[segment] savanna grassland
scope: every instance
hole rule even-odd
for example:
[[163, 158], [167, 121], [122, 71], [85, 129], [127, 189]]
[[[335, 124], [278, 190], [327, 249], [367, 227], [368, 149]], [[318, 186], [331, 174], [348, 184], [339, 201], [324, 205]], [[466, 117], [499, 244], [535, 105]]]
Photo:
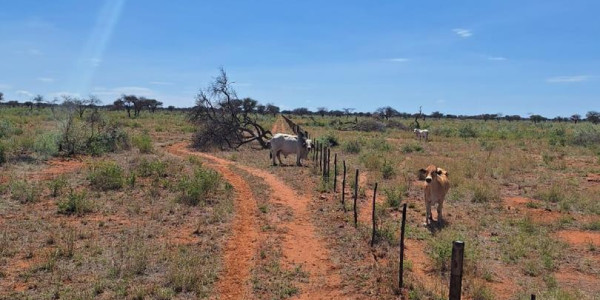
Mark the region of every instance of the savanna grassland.
[[[412, 120], [396, 118], [386, 121], [349, 117], [291, 117], [318, 140], [331, 144], [333, 153], [349, 167], [345, 199], [351, 200], [354, 169], [359, 168], [359, 225], [355, 229], [351, 212], [345, 212], [340, 201], [340, 186], [334, 193], [331, 180], [324, 182], [310, 159], [302, 167], [270, 165], [268, 152], [249, 144], [236, 151], [196, 152], [187, 148], [194, 130], [181, 111], [142, 112], [138, 118], [128, 118], [124, 111], [87, 110], [81, 117], [63, 109], [1, 108], [0, 119], [0, 298], [13, 299], [173, 299], [234, 297], [265, 299], [303, 298], [308, 299], [392, 299], [401, 294], [413, 299], [446, 299], [452, 240], [466, 241], [463, 295], [470, 299], [524, 299], [534, 292], [541, 299], [597, 299], [600, 286], [600, 125], [570, 123], [429, 119], [419, 123], [430, 131], [430, 141], [418, 141], [408, 127]], [[449, 171], [451, 187], [444, 206], [445, 224], [440, 227], [424, 227], [425, 209], [417, 171], [432, 163]], [[404, 291], [397, 288], [400, 206], [408, 203]], [[377, 244], [370, 248], [371, 201], [375, 182], [378, 186], [377, 209]], [[278, 132], [291, 132], [281, 117], [259, 116], [261, 124]], [[286, 162], [292, 166], [296, 157], [287, 157]], [[341, 162], [337, 180], [341, 183]]]

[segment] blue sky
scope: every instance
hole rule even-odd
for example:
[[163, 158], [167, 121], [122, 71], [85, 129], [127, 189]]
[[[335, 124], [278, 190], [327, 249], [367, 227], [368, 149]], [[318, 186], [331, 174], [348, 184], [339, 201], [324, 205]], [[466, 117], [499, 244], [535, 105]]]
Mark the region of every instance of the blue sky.
[[551, 117], [600, 110], [600, 1], [241, 1], [152, 1], [148, 0], [66, 1], [0, 0], [0, 90], [7, 100], [27, 101], [37, 94], [50, 98], [63, 94], [96, 95], [105, 103], [111, 103], [123, 93], [156, 98], [167, 105], [192, 106], [198, 89], [206, 86], [223, 66], [234, 83], [238, 95], [276, 104], [284, 108], [325, 106], [330, 109], [355, 108], [360, 111], [372, 111], [381, 106], [391, 106], [400, 111], [416, 112], [421, 105], [424, 112], [438, 111], [455, 114], [501, 113], [526, 115], [533, 113]]

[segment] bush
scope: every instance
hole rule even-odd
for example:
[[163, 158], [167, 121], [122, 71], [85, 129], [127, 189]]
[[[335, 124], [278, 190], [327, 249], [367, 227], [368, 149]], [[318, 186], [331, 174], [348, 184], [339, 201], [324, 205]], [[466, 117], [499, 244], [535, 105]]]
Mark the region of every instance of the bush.
[[356, 140], [351, 140], [353, 141], [349, 141], [343, 144], [343, 151], [347, 153], [353, 153], [355, 154], [360, 152], [361, 150], [361, 145], [360, 141]]
[[379, 170], [382, 168], [383, 164], [381, 155], [371, 152], [367, 152], [369, 153], [362, 154], [359, 159], [367, 169], [371, 171], [375, 170]]
[[63, 214], [70, 215], [74, 214], [78, 215], [82, 215], [92, 211], [92, 207], [90, 201], [86, 199], [87, 193], [84, 191], [78, 193], [71, 190], [66, 199], [62, 201], [58, 202], [58, 213]]
[[19, 202], [23, 204], [37, 202], [39, 199], [39, 191], [34, 184], [31, 185], [24, 181], [18, 180], [20, 181], [13, 181], [10, 185], [11, 199]]
[[500, 196], [499, 191], [495, 188], [491, 186], [474, 185], [472, 188], [473, 195], [471, 201], [475, 203], [487, 203], [500, 200]]
[[406, 144], [402, 147], [401, 151], [404, 153], [421, 152], [425, 151], [424, 150], [423, 147], [419, 144]]
[[381, 171], [383, 179], [389, 179], [393, 178], [396, 174], [394, 169], [391, 163], [385, 161], [381, 168]]
[[600, 144], [600, 127], [591, 125], [592, 124], [588, 124], [579, 126], [574, 132], [571, 140], [571, 144], [579, 146], [587, 146], [596, 145]]
[[316, 141], [324, 145], [326, 145], [330, 147], [335, 147], [339, 145], [339, 143], [337, 137], [331, 133], [327, 133], [327, 134], [316, 139]]
[[92, 165], [88, 178], [92, 187], [103, 191], [110, 190], [117, 190], [122, 188], [124, 183], [124, 172], [122, 168], [114, 162], [105, 161]]
[[67, 181], [65, 177], [66, 176], [60, 176], [50, 181], [48, 185], [51, 191], [51, 197], [55, 197], [59, 196], [63, 188], [67, 186]]
[[115, 152], [121, 150], [126, 150], [130, 148], [129, 137], [127, 133], [116, 125], [113, 126], [98, 134], [90, 138], [89, 138], [85, 152], [88, 154], [97, 156], [109, 152]]
[[211, 193], [215, 192], [218, 188], [221, 182], [221, 178], [219, 174], [212, 170], [208, 170], [198, 166], [192, 177], [184, 176], [180, 181], [178, 185], [179, 190], [181, 193], [177, 200], [178, 202], [194, 206], [201, 203], [204, 204], [211, 202], [208, 199]]
[[384, 131], [385, 127], [386, 126], [382, 123], [375, 120], [368, 119], [366, 120], [359, 120], [355, 126], [355, 130], [360, 131], [368, 132], [379, 131]]
[[33, 145], [33, 150], [44, 159], [57, 155], [59, 151], [60, 134], [55, 132], [51, 132], [36, 136]]
[[138, 136], [134, 137], [133, 142], [134, 145], [139, 149], [140, 153], [148, 154], [153, 152], [153, 149], [152, 140], [148, 132], [144, 132], [144, 133]]
[[166, 177], [167, 175], [166, 169], [167, 167], [167, 163], [159, 160], [150, 161], [146, 159], [142, 159], [137, 167], [137, 174], [142, 177], [151, 177], [149, 176]]
[[407, 192], [407, 187], [403, 185], [401, 185], [394, 188], [392, 188], [384, 189], [384, 193], [386, 197], [386, 203], [388, 207], [398, 209], [403, 198], [406, 196]]
[[466, 123], [458, 129], [458, 133], [459, 137], [464, 138], [474, 138], [478, 136], [478, 134], [471, 123]]

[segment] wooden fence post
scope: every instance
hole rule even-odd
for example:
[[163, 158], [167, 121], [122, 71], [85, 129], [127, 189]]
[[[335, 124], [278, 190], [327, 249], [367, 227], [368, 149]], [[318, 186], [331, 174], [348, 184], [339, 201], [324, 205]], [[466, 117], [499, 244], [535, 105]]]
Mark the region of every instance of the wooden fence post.
[[536, 300], [536, 295], [535, 294], [531, 294], [531, 300]]
[[337, 153], [335, 153], [334, 156], [334, 181], [333, 188], [335, 194], [337, 191], [337, 172], [338, 174], [337, 165]]
[[322, 176], [324, 180], [326, 180], [327, 166], [327, 156], [328, 148], [329, 147], [325, 146], [323, 152], [323, 163]]
[[359, 169], [356, 169], [355, 181], [354, 194], [354, 199], [353, 203], [354, 203], [353, 207], [354, 211], [354, 224], [356, 228], [357, 226], [357, 221], [358, 223], [357, 217], [358, 219], [358, 214], [357, 209], [358, 211], [357, 204], [358, 191], [359, 181]]
[[399, 276], [399, 289], [403, 289], [403, 273], [404, 265], [403, 267], [404, 257], [404, 246], [405, 226], [406, 212], [407, 204], [405, 203], [403, 204], [402, 217], [401, 224], [400, 245], [400, 255]]
[[327, 147], [327, 154], [326, 175], [326, 179], [328, 183], [330, 179], [330, 147]]
[[324, 166], [322, 166], [323, 154], [323, 146], [320, 142], [319, 147], [319, 171], [322, 171], [322, 167]]
[[451, 263], [450, 287], [449, 290], [449, 300], [460, 300], [461, 298], [462, 277], [463, 265], [464, 243], [463, 241], [454, 241], [453, 243]]
[[345, 212], [346, 212], [345, 201], [345, 192], [346, 180], [346, 176], [347, 170], [345, 160], [343, 160], [343, 169], [342, 188], [342, 197], [341, 199], [344, 211]]
[[375, 183], [374, 191], [373, 195], [372, 212], [372, 234], [371, 247], [375, 246], [374, 245], [376, 234], [376, 199], [377, 189], [378, 183]]

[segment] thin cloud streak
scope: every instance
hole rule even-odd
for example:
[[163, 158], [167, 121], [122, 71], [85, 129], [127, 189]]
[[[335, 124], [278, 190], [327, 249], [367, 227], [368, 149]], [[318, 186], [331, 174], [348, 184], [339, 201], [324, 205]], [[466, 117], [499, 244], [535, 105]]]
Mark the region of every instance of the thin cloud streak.
[[468, 38], [472, 36], [472, 32], [470, 30], [461, 28], [456, 28], [452, 30], [453, 32], [462, 38]]
[[583, 75], [578, 75], [576, 76], [560, 76], [549, 78], [546, 81], [550, 83], [566, 83], [581, 82], [588, 81], [590, 77], [591, 76]]

